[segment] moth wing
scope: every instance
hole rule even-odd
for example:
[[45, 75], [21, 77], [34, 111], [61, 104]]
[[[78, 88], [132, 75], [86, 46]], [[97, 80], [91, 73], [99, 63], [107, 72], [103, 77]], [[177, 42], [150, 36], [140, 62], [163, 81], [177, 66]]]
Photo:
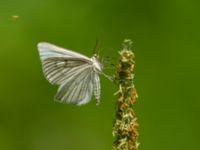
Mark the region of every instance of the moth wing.
[[89, 58], [86, 56], [82, 54], [75, 52], [71, 50], [62, 48], [58, 46], [45, 42], [42, 42], [37, 45], [37, 46], [39, 50], [40, 54], [40, 57], [42, 60], [47, 58], [56, 57], [73, 58], [77, 58], [87, 62], [87, 61], [91, 62], [90, 58]]
[[90, 67], [86, 69], [85, 69], [80, 73], [75, 76], [69, 80], [65, 80], [67, 81], [61, 85], [60, 86], [56, 95], [55, 98], [56, 101], [64, 103], [70, 103], [78, 105], [82, 105], [87, 103], [90, 101], [93, 94], [93, 88], [92, 73], [93, 71], [91, 67]]
[[93, 82], [93, 87], [94, 91], [93, 89], [94, 93], [94, 97], [95, 95], [97, 106], [100, 102], [100, 96], [101, 90], [100, 81], [99, 74], [97, 72], [93, 72], [93, 77], [92, 75], [93, 79], [92, 78]]
[[66, 80], [72, 76], [75, 76], [77, 73], [82, 71], [83, 69], [84, 68], [92, 63], [92, 61], [88, 57], [73, 51], [69, 50], [56, 46], [52, 44], [46, 43], [39, 43], [38, 46], [40, 57], [42, 64], [43, 72], [47, 80], [52, 84], [60, 85], [61, 84]]

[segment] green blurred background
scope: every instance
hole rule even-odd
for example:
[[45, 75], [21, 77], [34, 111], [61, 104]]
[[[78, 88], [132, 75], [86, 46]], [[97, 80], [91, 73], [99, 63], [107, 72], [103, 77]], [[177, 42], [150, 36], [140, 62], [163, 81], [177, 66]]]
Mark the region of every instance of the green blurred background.
[[[0, 0], [0, 66], [1, 70], [0, 77], [0, 150], [110, 150], [112, 146], [112, 126], [115, 113], [115, 104], [116, 98], [112, 95], [118, 89], [109, 81], [102, 76], [102, 95], [100, 107], [95, 106], [94, 98], [89, 104], [80, 107], [60, 104], [53, 101], [54, 94], [56, 93], [57, 87], [50, 85], [45, 79], [42, 73], [41, 66], [36, 46], [38, 42], [45, 41], [71, 49], [75, 50], [90, 57], [97, 38], [101, 39], [101, 56], [112, 56], [116, 62], [123, 38], [131, 38], [134, 42], [134, 50], [136, 57], [136, 68], [135, 83], [139, 96], [135, 109], [138, 117], [139, 131], [140, 150], [200, 150], [200, 98], [199, 94], [200, 74], [200, 12], [198, 0], [125, 0], [121, 1], [113, 0], [87, 0], [83, 1], [73, 0]], [[18, 15], [19, 19], [11, 19], [13, 15]]]

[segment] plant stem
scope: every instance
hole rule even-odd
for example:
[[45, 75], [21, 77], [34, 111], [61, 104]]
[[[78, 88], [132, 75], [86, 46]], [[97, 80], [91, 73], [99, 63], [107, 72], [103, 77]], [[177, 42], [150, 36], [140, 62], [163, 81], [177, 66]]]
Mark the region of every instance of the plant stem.
[[137, 126], [138, 128], [137, 119], [135, 113], [133, 109], [133, 105], [135, 104], [137, 97], [136, 89], [135, 88], [133, 83], [134, 73], [133, 73], [135, 65], [134, 58], [134, 54], [131, 50], [130, 48], [132, 43], [132, 41], [128, 39], [125, 39], [123, 43], [123, 48], [119, 53], [120, 56], [118, 65], [117, 66], [117, 73], [116, 80], [115, 80], [119, 88], [119, 91], [117, 92], [118, 98], [116, 112], [116, 118], [114, 122], [113, 129], [113, 136], [117, 138], [115, 139], [112, 150], [137, 150], [138, 148], [137, 137], [138, 137]]

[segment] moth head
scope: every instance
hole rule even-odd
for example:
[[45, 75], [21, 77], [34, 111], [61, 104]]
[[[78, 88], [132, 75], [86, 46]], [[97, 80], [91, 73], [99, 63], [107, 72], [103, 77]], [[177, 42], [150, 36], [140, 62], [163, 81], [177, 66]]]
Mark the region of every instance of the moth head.
[[93, 61], [94, 70], [98, 72], [102, 72], [103, 66], [100, 62], [97, 57], [99, 56], [97, 55], [93, 55], [92, 59], [91, 57], [92, 63]]
[[92, 56], [99, 60], [100, 56], [99, 58], [99, 54], [96, 53]]

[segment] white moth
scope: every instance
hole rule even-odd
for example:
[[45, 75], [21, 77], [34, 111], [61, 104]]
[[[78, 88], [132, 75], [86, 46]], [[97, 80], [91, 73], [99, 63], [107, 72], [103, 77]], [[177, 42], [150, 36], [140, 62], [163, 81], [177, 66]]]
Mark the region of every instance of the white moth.
[[38, 44], [38, 47], [44, 75], [49, 82], [54, 85], [59, 85], [57, 93], [55, 96], [55, 100], [59, 102], [66, 103], [70, 103], [78, 105], [82, 105], [88, 103], [91, 99], [94, 94], [96, 100], [96, 104], [99, 104], [100, 100], [100, 82], [99, 75], [102, 71], [102, 64], [98, 61], [96, 53], [93, 57], [89, 58], [88, 57], [73, 51], [59, 47], [49, 43], [42, 42]]

